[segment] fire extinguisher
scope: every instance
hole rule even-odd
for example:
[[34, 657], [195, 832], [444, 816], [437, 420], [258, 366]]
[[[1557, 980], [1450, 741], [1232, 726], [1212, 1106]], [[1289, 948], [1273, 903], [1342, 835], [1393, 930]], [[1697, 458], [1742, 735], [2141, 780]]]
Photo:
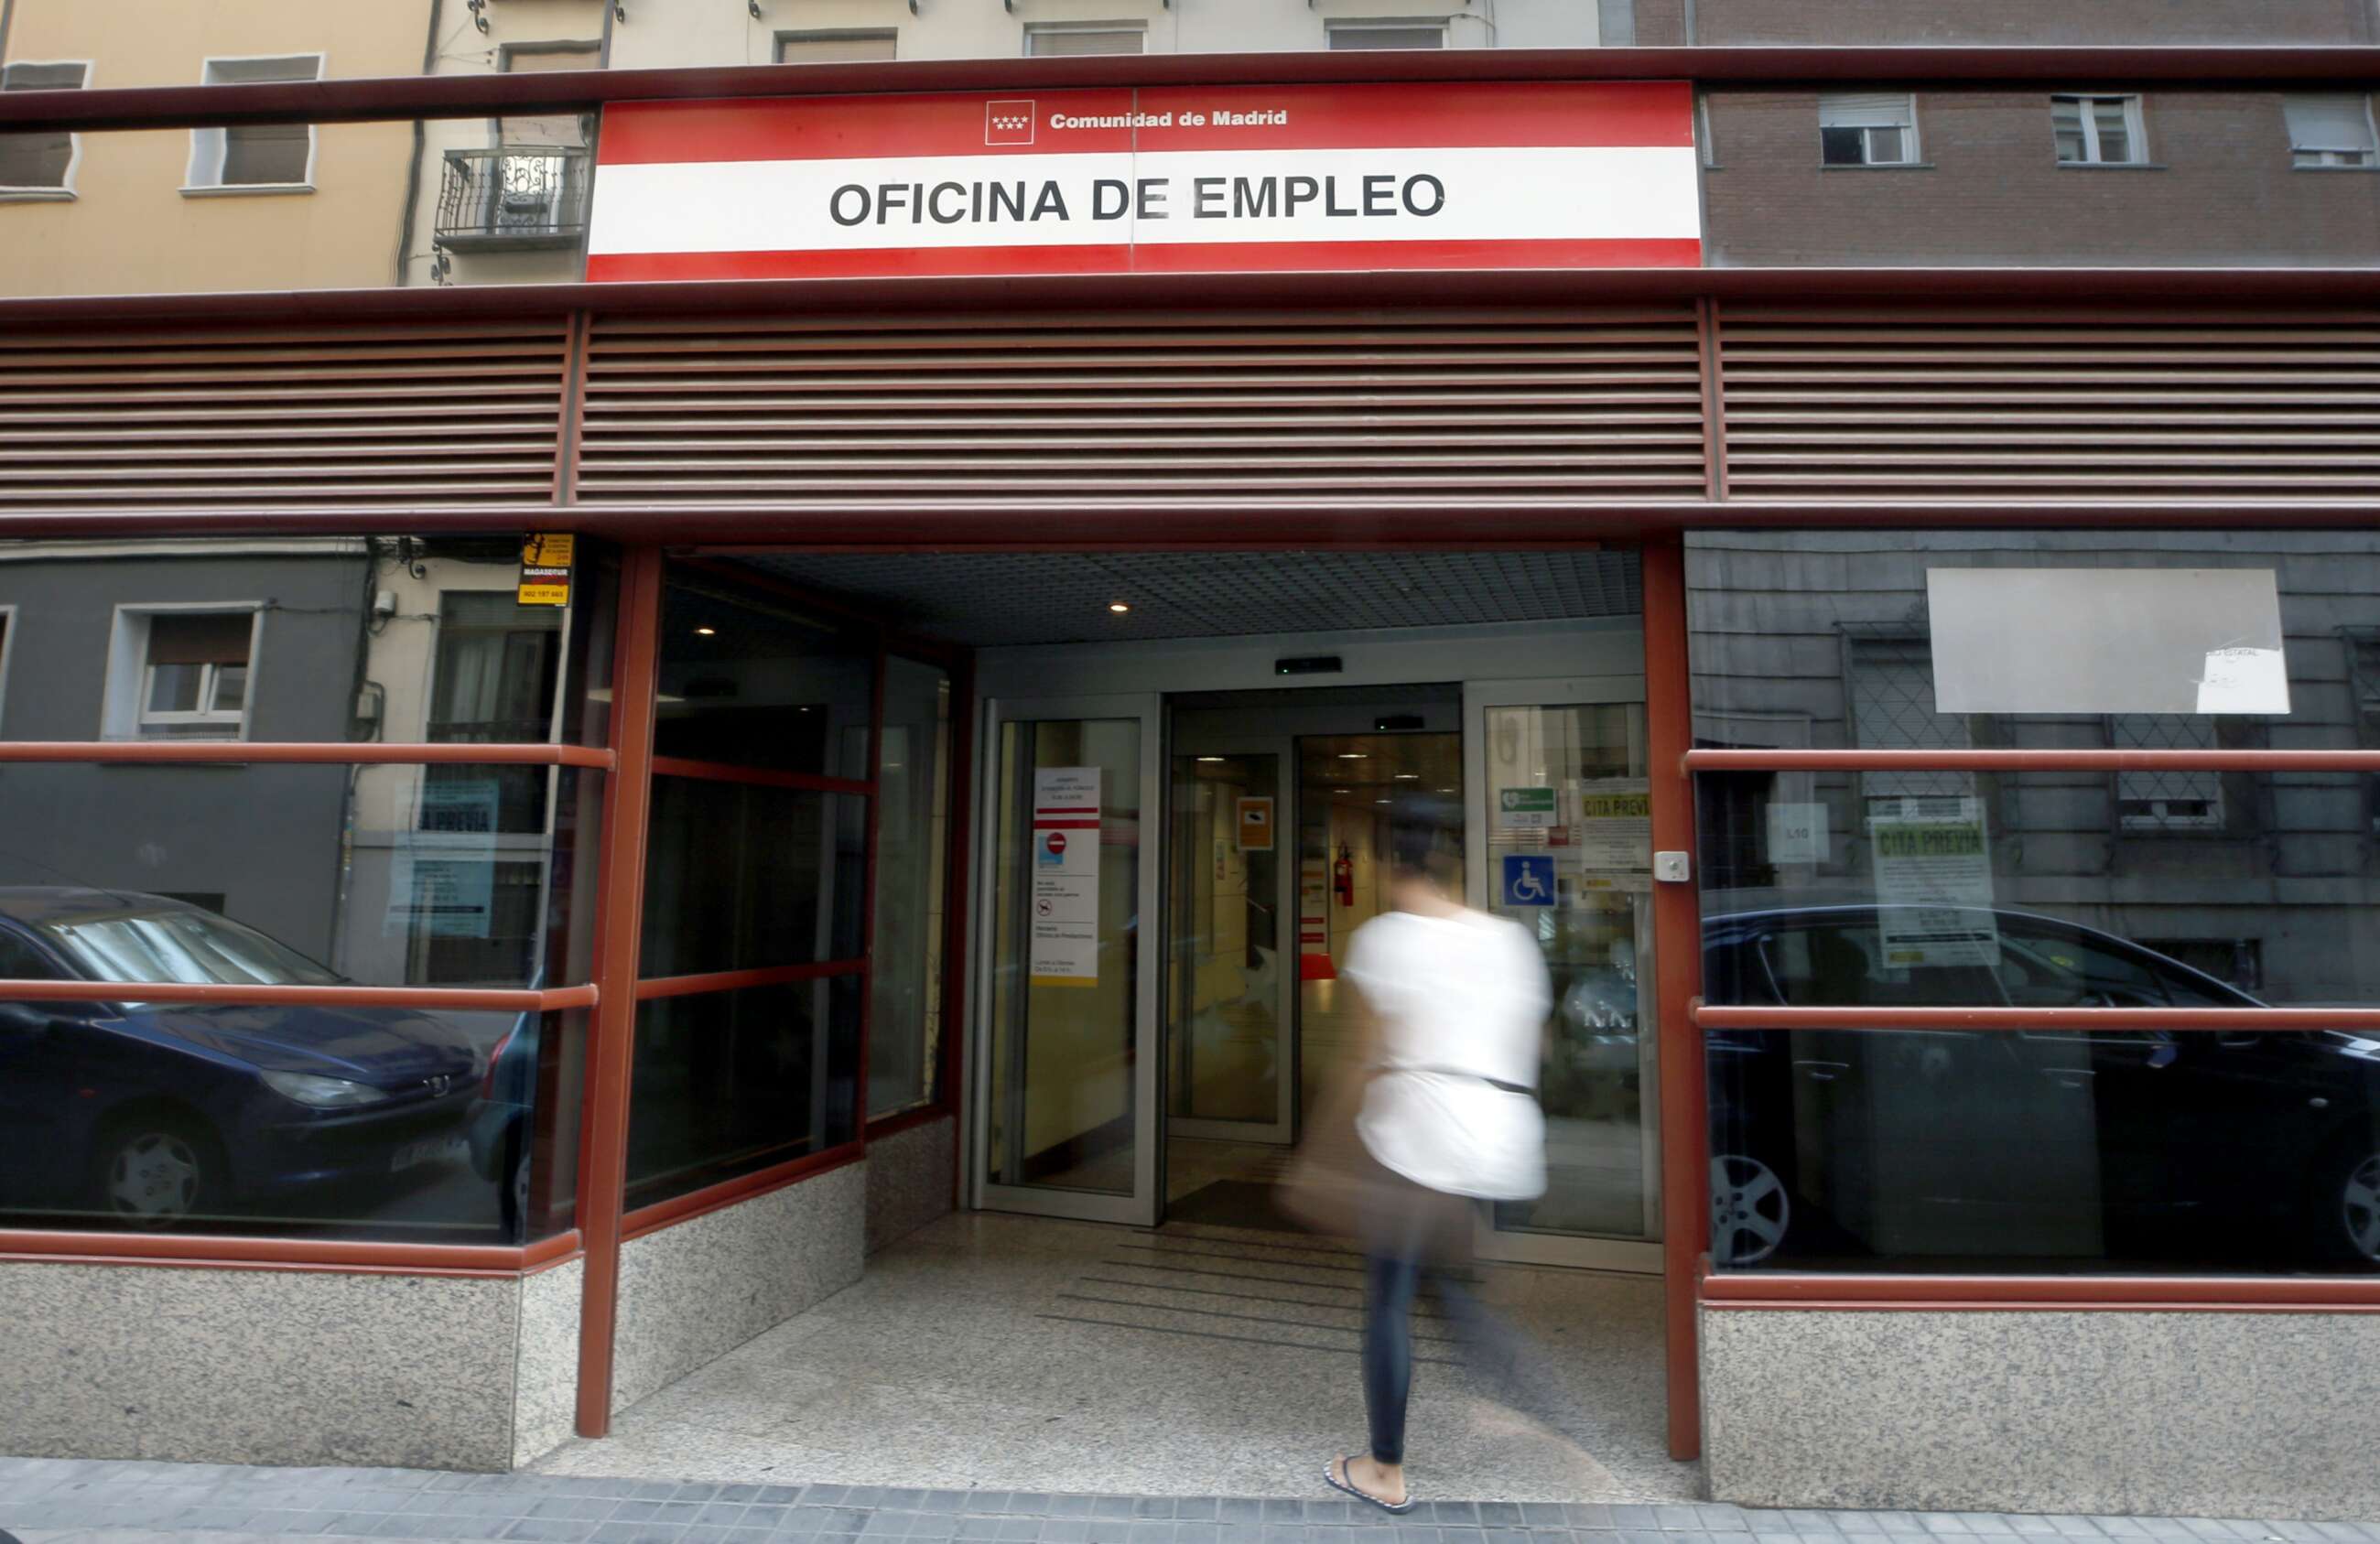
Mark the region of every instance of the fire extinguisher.
[[1354, 904], [1354, 877], [1351, 848], [1343, 844], [1333, 865], [1333, 886], [1340, 905], [1343, 907], [1352, 907]]

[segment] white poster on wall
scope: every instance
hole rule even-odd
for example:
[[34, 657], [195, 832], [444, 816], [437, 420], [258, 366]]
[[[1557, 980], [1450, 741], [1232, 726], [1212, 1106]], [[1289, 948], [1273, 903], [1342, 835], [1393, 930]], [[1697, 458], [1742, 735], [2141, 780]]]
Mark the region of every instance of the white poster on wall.
[[1035, 775], [1034, 816], [1031, 826], [1031, 909], [1029, 975], [1035, 986], [1096, 987], [1099, 978], [1100, 805], [1101, 770], [1096, 767], [1038, 769]]
[[1883, 966], [1889, 969], [1954, 966], [1998, 967], [1998, 953], [1988, 839], [1981, 801], [1969, 795], [1870, 799], [1868, 822]]

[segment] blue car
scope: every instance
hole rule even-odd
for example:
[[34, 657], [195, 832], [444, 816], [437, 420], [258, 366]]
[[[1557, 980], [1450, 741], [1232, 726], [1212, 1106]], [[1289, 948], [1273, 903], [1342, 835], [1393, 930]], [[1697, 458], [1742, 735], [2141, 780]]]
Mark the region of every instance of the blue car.
[[[407, 1010], [0, 1001], [0, 1210], [103, 1217], [131, 1227], [164, 1228], [184, 1220], [273, 1213], [296, 1193], [342, 1180], [388, 1176], [457, 1155], [483, 1062], [455, 1026]], [[190, 984], [340, 985], [344, 979], [259, 931], [183, 901], [136, 893], [78, 888], [0, 887], [0, 979], [164, 980]]]

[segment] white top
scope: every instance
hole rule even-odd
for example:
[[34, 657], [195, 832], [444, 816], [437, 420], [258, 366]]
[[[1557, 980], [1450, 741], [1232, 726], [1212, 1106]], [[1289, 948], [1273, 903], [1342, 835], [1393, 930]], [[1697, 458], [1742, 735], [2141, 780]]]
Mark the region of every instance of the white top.
[[1496, 1087], [1498, 1083], [1533, 1089], [1537, 1083], [1543, 1027], [1551, 1005], [1548, 974], [1535, 938], [1519, 924], [1468, 910], [1445, 918], [1392, 911], [1363, 924], [1354, 934], [1343, 975], [1358, 988], [1380, 1022], [1381, 1050], [1355, 1125], [1370, 1156], [1395, 1173], [1435, 1191], [1502, 1201], [1534, 1198], [1546, 1189], [1543, 1115], [1533, 1094]]

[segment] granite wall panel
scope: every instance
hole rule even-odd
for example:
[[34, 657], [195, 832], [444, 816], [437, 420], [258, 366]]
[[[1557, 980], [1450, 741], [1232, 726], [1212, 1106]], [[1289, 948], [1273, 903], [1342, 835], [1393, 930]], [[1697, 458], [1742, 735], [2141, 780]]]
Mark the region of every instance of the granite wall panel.
[[914, 1126], [868, 1147], [866, 1250], [871, 1255], [953, 1210], [956, 1121], [946, 1118]]
[[1730, 1309], [1702, 1313], [1704, 1449], [1713, 1499], [1755, 1506], [2349, 1520], [2380, 1514], [2380, 1476], [2368, 1460], [2380, 1440], [2380, 1319], [2369, 1315], [2103, 1311], [1885, 1312]]
[[0, 1412], [0, 1451], [21, 1455], [300, 1465], [355, 1465], [504, 1471], [516, 1462], [515, 1398], [521, 1281], [511, 1278], [474, 1278], [21, 1261], [0, 1263], [0, 1318], [11, 1339]]
[[864, 1164], [851, 1163], [630, 1241], [623, 1247], [617, 1307], [613, 1409], [631, 1404], [857, 1281], [864, 1253], [868, 1185]]

